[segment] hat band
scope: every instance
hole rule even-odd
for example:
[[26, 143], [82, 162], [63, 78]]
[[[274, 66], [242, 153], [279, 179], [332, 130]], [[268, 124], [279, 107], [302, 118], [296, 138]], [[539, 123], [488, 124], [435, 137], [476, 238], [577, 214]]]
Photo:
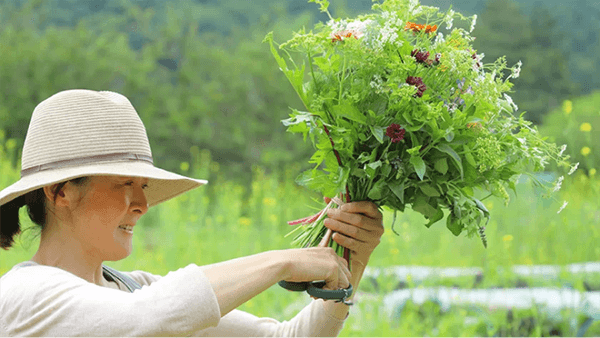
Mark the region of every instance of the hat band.
[[126, 160], [135, 161], [146, 161], [153, 165], [153, 160], [151, 156], [134, 154], [132, 153], [115, 153], [111, 154], [90, 156], [58, 161], [40, 165], [25, 169], [21, 171], [21, 178], [41, 171], [59, 169], [64, 167], [84, 165], [87, 164], [101, 162], [122, 161]]

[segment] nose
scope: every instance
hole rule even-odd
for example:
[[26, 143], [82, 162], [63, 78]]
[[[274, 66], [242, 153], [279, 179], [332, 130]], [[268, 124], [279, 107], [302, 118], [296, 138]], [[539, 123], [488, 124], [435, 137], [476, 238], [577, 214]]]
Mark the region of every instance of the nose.
[[149, 207], [145, 193], [141, 186], [137, 186], [136, 188], [135, 186], [133, 197], [130, 204], [130, 211], [131, 211], [138, 214], [143, 215], [147, 212]]

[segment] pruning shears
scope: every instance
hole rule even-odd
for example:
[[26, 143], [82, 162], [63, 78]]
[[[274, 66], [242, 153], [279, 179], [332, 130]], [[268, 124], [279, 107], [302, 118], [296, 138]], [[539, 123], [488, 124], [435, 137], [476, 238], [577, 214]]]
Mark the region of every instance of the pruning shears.
[[353, 305], [353, 303], [348, 300], [351, 296], [353, 292], [353, 288], [351, 284], [345, 289], [342, 288], [337, 290], [324, 290], [323, 287], [326, 284], [325, 281], [301, 282], [291, 282], [283, 280], [277, 283], [284, 288], [291, 291], [306, 291], [310, 295], [316, 298], [320, 298], [326, 300], [336, 300], [336, 302], [341, 302], [347, 305]]

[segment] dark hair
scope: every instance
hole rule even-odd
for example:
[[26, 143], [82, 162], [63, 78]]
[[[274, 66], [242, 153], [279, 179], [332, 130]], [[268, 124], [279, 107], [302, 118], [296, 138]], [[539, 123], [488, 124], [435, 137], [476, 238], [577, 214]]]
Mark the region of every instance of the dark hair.
[[[13, 245], [15, 235], [18, 235], [21, 231], [21, 225], [19, 219], [19, 209], [24, 206], [27, 206], [28, 214], [33, 223], [39, 226], [42, 230], [46, 224], [46, 197], [42, 187], [16, 198], [0, 207], [0, 248], [7, 250]], [[82, 185], [87, 181], [88, 177], [81, 177], [74, 179], [59, 183], [52, 192], [54, 196], [54, 201], [56, 201], [57, 195], [68, 182], [72, 182], [76, 185]]]

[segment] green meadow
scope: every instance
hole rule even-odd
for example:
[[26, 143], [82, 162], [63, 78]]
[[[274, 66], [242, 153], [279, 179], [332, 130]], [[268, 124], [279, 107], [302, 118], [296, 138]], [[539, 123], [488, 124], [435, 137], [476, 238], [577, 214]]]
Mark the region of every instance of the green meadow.
[[[484, 269], [485, 281], [488, 285], [509, 284], [514, 277], [501, 268], [516, 265], [561, 265], [600, 260], [600, 246], [599, 205], [600, 181], [580, 170], [565, 179], [560, 190], [550, 199], [544, 199], [529, 180], [523, 180], [508, 206], [500, 199], [489, 198], [483, 202], [493, 215], [486, 229], [488, 248], [484, 248], [479, 238], [456, 237], [447, 230], [443, 220], [428, 229], [424, 218], [409, 209], [397, 218], [392, 232], [392, 214], [384, 209], [384, 224], [386, 231], [368, 266], [377, 268], [401, 265], [443, 267], [479, 267]], [[140, 269], [158, 274], [164, 274], [192, 263], [202, 265], [269, 250], [290, 248], [290, 238], [283, 237], [292, 229], [285, 222], [305, 216], [322, 206], [321, 198], [296, 185], [293, 180], [300, 168], [290, 168], [281, 172], [266, 172], [264, 168], [254, 167], [251, 185], [243, 186], [226, 179], [219, 164], [212, 161], [210, 152], [192, 147], [189, 163], [182, 163], [180, 173], [210, 180], [209, 184], [151, 209], [139, 222], [134, 237], [134, 253], [127, 259], [109, 264], [124, 271]], [[507, 321], [507, 311], [458, 308], [443, 312], [435, 303], [407, 304], [400, 316], [385, 310], [382, 303], [386, 293], [395, 290], [393, 277], [363, 278], [357, 297], [357, 301], [341, 335], [350, 336], [489, 336], [501, 333], [505, 335], [548, 335], [559, 326], [563, 335], [575, 335], [576, 329], [585, 319], [573, 311], [564, 315], [564, 323], [549, 322], [544, 313], [535, 309], [511, 311], [510, 317], [516, 322], [534, 319], [535, 324], [526, 330]], [[291, 318], [309, 299], [306, 294], [288, 292], [275, 285], [262, 294], [244, 304], [241, 308], [254, 314], [284, 320]], [[26, 230], [12, 250], [0, 253], [0, 275], [17, 263], [29, 259], [36, 250], [38, 241], [36, 230]], [[19, 178], [17, 167], [3, 159], [0, 163], [0, 186], [5, 187]], [[583, 292], [585, 279], [565, 274], [558, 280], [545, 282], [549, 286], [561, 287], [567, 284]], [[1, 146], [5, 160], [15, 149], [10, 139]], [[473, 279], [461, 279], [450, 282], [455, 286], [469, 288]], [[597, 321], [587, 331], [586, 335], [600, 335], [600, 326]], [[422, 287], [427, 283], [414, 283], [408, 280], [408, 287]], [[567, 208], [557, 214], [564, 201], [568, 202]], [[28, 219], [22, 209], [22, 219]]]

